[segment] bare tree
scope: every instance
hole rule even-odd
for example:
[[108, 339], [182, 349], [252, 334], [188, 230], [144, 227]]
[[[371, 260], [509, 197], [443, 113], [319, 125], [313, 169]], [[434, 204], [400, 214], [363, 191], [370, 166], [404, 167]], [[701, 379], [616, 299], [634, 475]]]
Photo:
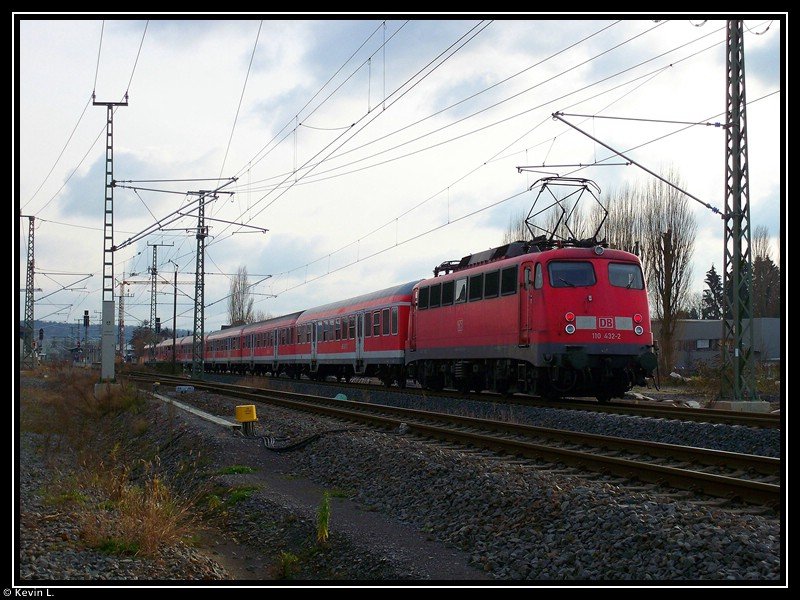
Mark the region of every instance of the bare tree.
[[509, 223], [503, 237], [503, 244], [508, 244], [517, 241], [529, 240], [530, 236], [530, 233], [527, 228], [526, 223], [527, 211], [521, 210], [520, 212], [512, 214], [509, 218]]
[[700, 292], [689, 292], [686, 300], [686, 304], [679, 313], [679, 318], [698, 320], [702, 318], [704, 304], [703, 299], [703, 294]]
[[[671, 186], [659, 180], [653, 180], [646, 186], [646, 196], [642, 204], [642, 258], [648, 283], [652, 309], [655, 315], [661, 322], [660, 342], [662, 363], [669, 370], [674, 366], [674, 338], [679, 313], [687, 304], [690, 283], [692, 272], [691, 264], [697, 228], [697, 223], [686, 196]], [[670, 169], [661, 175], [676, 185], [682, 186], [677, 171]]]
[[[605, 239], [610, 247], [639, 255], [642, 238], [643, 215], [642, 208], [644, 193], [641, 187], [626, 183], [622, 187], [611, 189], [604, 200], [604, 204], [608, 211], [608, 215], [598, 235], [599, 239]], [[590, 220], [595, 231], [599, 225], [603, 215], [601, 206], [596, 203], [591, 211]]]
[[260, 309], [255, 311], [253, 319], [253, 322], [265, 321], [270, 319], [274, 317], [270, 312], [266, 312]]
[[246, 266], [240, 266], [231, 280], [229, 291], [228, 304], [228, 317], [230, 325], [239, 325], [254, 322], [253, 304], [254, 300], [251, 293]]
[[753, 230], [751, 248], [752, 259], [754, 263], [757, 259], [767, 259], [772, 260], [772, 255], [769, 238], [769, 229], [764, 225], [758, 225]]

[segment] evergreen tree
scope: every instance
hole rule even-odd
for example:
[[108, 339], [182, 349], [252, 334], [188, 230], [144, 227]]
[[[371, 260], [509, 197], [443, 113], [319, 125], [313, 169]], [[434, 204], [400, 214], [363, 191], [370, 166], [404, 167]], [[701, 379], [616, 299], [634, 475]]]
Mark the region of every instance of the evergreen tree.
[[701, 318], [704, 319], [714, 320], [722, 318], [723, 302], [723, 286], [721, 276], [717, 273], [713, 263], [711, 269], [707, 272], [705, 280], [707, 287], [703, 292]]

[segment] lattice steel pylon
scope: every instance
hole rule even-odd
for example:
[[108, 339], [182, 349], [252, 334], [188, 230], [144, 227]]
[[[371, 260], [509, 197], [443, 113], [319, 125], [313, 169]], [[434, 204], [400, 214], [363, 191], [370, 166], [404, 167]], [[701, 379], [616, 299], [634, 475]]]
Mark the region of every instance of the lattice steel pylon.
[[116, 107], [129, 105], [127, 91], [123, 102], [97, 102], [93, 93], [93, 105], [105, 106], [107, 110], [106, 149], [105, 193], [104, 202], [104, 236], [102, 300], [101, 347], [101, 380], [110, 381], [115, 378], [115, 346], [114, 307], [115, 303], [114, 290], [114, 255], [113, 214], [113, 191], [115, 182], [113, 176], [113, 118]]
[[156, 322], [157, 314], [157, 247], [162, 246], [173, 246], [173, 244], [152, 244], [148, 243], [148, 246], [153, 246], [153, 254], [152, 265], [150, 270], [151, 278], [151, 306], [149, 327], [150, 329], [150, 360], [155, 361], [155, 346], [157, 342]]
[[205, 240], [208, 232], [205, 223], [205, 194], [200, 194], [198, 208], [198, 222], [196, 234], [197, 243], [196, 254], [195, 289], [195, 298], [193, 328], [192, 363], [192, 378], [202, 379], [204, 370], [204, 256]]
[[726, 62], [727, 70], [726, 108], [727, 112], [726, 145], [725, 215], [724, 224], [724, 284], [721, 398], [750, 401], [757, 400], [754, 371], [752, 313], [752, 267], [746, 117], [745, 68], [743, 40], [743, 20], [727, 20]]
[[34, 216], [28, 216], [29, 222], [29, 228], [27, 248], [27, 261], [25, 295], [24, 317], [23, 322], [23, 351], [21, 363], [21, 369], [32, 369], [35, 365], [33, 342], [34, 310]]

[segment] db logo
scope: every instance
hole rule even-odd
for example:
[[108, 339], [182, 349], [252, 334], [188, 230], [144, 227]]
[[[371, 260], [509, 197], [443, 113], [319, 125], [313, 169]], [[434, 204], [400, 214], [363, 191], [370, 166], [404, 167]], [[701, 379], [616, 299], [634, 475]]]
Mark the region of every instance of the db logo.
[[599, 328], [610, 329], [614, 328], [614, 317], [599, 317], [598, 322]]

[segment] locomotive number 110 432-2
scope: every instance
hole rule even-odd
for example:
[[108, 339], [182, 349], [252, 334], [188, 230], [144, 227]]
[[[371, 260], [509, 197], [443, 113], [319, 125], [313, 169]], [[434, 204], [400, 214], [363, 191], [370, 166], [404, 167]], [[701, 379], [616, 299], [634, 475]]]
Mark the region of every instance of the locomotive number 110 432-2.
[[621, 333], [614, 333], [610, 332], [602, 333], [596, 332], [598, 333], [592, 333], [592, 339], [599, 340], [599, 339], [612, 340], [621, 340]]

